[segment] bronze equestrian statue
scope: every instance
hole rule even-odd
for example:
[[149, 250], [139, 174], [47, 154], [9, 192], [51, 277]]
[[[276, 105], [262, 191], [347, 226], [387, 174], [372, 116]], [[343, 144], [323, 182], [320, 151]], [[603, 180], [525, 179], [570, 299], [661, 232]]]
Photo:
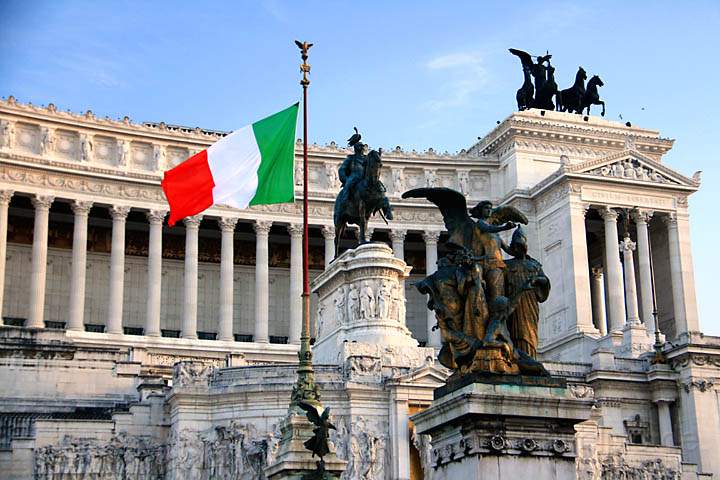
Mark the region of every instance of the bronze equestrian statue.
[[347, 156], [339, 169], [339, 177], [342, 187], [336, 199], [334, 209], [334, 221], [336, 233], [335, 242], [335, 257], [339, 255], [339, 247], [341, 238], [349, 223], [359, 226], [359, 244], [367, 243], [367, 229], [368, 221], [375, 213], [379, 212], [386, 223], [393, 218], [392, 209], [385, 194], [386, 190], [380, 179], [380, 174], [382, 166], [382, 150], [372, 150], [365, 156], [365, 144], [361, 143], [361, 136], [355, 128], [356, 133], [348, 139], [348, 145], [353, 147], [353, 153]]

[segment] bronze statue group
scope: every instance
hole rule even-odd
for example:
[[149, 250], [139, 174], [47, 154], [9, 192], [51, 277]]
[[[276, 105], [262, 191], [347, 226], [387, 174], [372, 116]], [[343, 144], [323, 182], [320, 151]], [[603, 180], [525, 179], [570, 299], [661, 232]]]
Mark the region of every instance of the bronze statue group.
[[[560, 91], [554, 77], [555, 68], [550, 63], [551, 55], [537, 56], [534, 62], [531, 55], [526, 52], [510, 48], [510, 52], [520, 58], [523, 70], [524, 82], [516, 95], [517, 104], [519, 110], [534, 108], [582, 114], [586, 109], [589, 116], [591, 105], [602, 105], [601, 117], [605, 115], [605, 103], [600, 98], [598, 88], [605, 85], [598, 75], [592, 76], [586, 87], [587, 73], [581, 66], [577, 71], [574, 84], [566, 89]], [[555, 103], [552, 102], [555, 96]]]

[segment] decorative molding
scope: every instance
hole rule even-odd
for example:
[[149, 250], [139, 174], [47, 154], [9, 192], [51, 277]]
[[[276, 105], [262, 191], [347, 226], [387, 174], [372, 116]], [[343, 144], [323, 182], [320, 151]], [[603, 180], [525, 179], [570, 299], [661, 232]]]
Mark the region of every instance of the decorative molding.
[[711, 391], [715, 385], [714, 381], [708, 379], [700, 378], [698, 379], [690, 379], [681, 383], [682, 386], [686, 393], [690, 393], [691, 390], [696, 389], [702, 392]]

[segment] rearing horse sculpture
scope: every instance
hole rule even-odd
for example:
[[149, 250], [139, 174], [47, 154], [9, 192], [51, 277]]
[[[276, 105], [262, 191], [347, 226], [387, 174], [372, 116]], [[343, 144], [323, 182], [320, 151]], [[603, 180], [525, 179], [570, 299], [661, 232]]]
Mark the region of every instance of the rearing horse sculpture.
[[339, 255], [339, 247], [341, 238], [349, 223], [358, 225], [360, 230], [359, 239], [360, 244], [367, 243], [367, 227], [370, 217], [379, 211], [386, 223], [393, 218], [391, 206], [385, 194], [386, 190], [380, 179], [380, 173], [382, 165], [381, 151], [371, 150], [366, 158], [362, 178], [352, 186], [349, 192], [341, 192], [336, 199], [334, 211], [334, 221], [336, 234], [335, 239], [335, 257]]
[[580, 114], [587, 107], [587, 114], [590, 115], [590, 105], [602, 105], [601, 117], [605, 115], [605, 102], [601, 100], [599, 96], [598, 87], [605, 86], [599, 76], [595, 75], [589, 80], [586, 91], [582, 99]]
[[557, 110], [563, 112], [568, 111], [571, 113], [582, 113], [581, 103], [586, 91], [585, 84], [587, 77], [586, 71], [581, 66], [577, 71], [574, 84], [569, 88], [558, 92], [556, 97], [557, 103]]

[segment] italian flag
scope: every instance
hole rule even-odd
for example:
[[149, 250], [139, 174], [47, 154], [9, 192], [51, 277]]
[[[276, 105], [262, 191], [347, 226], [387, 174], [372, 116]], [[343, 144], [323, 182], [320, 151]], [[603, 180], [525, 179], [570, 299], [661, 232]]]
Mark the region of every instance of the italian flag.
[[242, 209], [252, 205], [294, 202], [294, 144], [298, 107], [297, 103], [288, 108], [252, 124], [234, 131], [205, 150], [194, 155], [165, 173], [161, 185], [170, 207], [169, 226], [173, 225], [179, 220], [199, 213], [215, 204], [222, 204]]

